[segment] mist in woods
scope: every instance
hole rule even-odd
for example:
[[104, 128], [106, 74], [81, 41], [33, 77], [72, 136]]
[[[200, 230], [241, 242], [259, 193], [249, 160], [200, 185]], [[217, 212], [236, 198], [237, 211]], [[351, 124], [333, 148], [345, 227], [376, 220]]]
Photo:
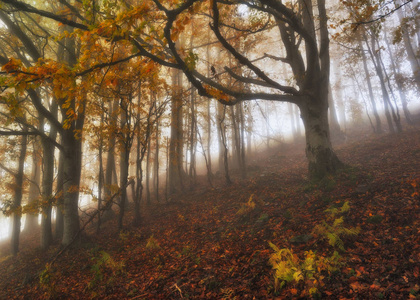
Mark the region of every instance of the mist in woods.
[[[162, 1], [158, 0], [72, 1], [32, 1], [0, 0], [0, 256], [0, 261], [9, 271], [31, 265], [26, 273], [6, 272], [2, 280], [8, 287], [0, 296], [8, 298], [14, 285], [19, 297], [56, 298], [68, 296], [79, 298], [234, 298], [313, 297], [418, 298], [419, 240], [413, 232], [419, 229], [418, 216], [420, 93], [420, 9], [418, 0], [372, 1], [343, 0], [247, 1]], [[69, 283], [75, 280], [68, 264], [71, 255], [86, 266], [79, 275], [83, 284], [71, 291]], [[414, 246], [412, 255], [396, 250], [402, 239]], [[377, 247], [383, 251], [369, 266], [366, 261]], [[381, 229], [384, 237], [371, 244], [372, 235]], [[373, 277], [388, 272], [389, 277]]]

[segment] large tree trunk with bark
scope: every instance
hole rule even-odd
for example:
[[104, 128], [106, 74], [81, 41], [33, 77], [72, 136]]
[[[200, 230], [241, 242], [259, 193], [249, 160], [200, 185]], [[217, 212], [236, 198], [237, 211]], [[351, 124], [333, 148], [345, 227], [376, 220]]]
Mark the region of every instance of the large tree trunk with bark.
[[329, 174], [334, 174], [343, 165], [334, 152], [330, 140], [330, 132], [328, 120], [328, 99], [323, 99], [320, 95], [305, 100], [304, 104], [300, 105], [301, 115], [304, 125], [306, 133], [306, 154], [308, 162], [309, 175], [311, 179], [317, 179], [322, 178]]
[[82, 142], [81, 138], [76, 138], [74, 134], [73, 130], [64, 130], [62, 137], [64, 151], [63, 174], [64, 181], [63, 182], [63, 223], [64, 223], [62, 244], [65, 245], [72, 243], [80, 228], [78, 210], [79, 190], [81, 173], [82, 151]]
[[171, 131], [170, 136], [169, 159], [169, 194], [173, 194], [182, 190], [184, 190], [183, 179], [184, 172], [182, 163], [183, 161], [183, 123], [182, 116], [183, 118], [182, 107], [182, 73], [177, 70], [173, 70], [172, 78], [173, 92], [171, 102]]

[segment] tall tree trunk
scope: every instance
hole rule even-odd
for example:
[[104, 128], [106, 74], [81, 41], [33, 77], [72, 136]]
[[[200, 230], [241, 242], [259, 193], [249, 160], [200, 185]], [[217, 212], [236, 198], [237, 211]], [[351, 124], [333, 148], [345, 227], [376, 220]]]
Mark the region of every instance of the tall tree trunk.
[[[98, 199], [97, 208], [99, 212], [98, 215], [97, 229], [97, 233], [99, 233], [101, 226], [102, 218], [101, 220], [102, 200], [102, 193], [104, 182], [103, 158], [103, 144], [104, 140], [103, 135], [101, 132], [98, 135], [99, 142], [98, 151], [99, 170], [98, 171]], [[102, 109], [102, 112], [100, 122], [100, 128], [103, 128], [104, 122], [104, 113]]]
[[171, 131], [170, 136], [169, 159], [169, 192], [171, 195], [184, 189], [183, 182], [183, 141], [182, 98], [182, 73], [174, 68], [172, 76], [173, 92], [171, 102]]
[[56, 212], [55, 235], [56, 240], [57, 239], [62, 239], [63, 235], [64, 227], [64, 215], [63, 198], [64, 188], [63, 190], [64, 180], [64, 155], [63, 151], [59, 151], [58, 167], [57, 174], [56, 193], [57, 197]]
[[210, 167], [207, 156], [205, 147], [199, 130], [197, 122], [195, 122], [196, 126], [196, 130], [201, 147], [202, 147], [204, 159], [205, 159], [205, 163], [207, 171], [207, 179], [210, 186], [213, 187], [211, 172]]
[[78, 210], [79, 191], [81, 174], [82, 158], [82, 138], [76, 138], [73, 129], [71, 128], [64, 131], [62, 137], [64, 152], [63, 173], [64, 171], [63, 182], [63, 189], [64, 193], [63, 202], [63, 210], [64, 214], [63, 219], [64, 223], [62, 244], [67, 245], [71, 243], [76, 236], [80, 228]]
[[232, 184], [229, 173], [228, 155], [228, 151], [226, 137], [226, 129], [224, 125], [224, 123], [226, 112], [226, 106], [221, 106], [223, 107], [218, 124], [220, 128], [221, 135], [221, 139], [223, 152], [223, 164], [224, 170], [225, 180], [228, 185]]
[[240, 163], [241, 175], [244, 180], [247, 176], [246, 171], [245, 148], [245, 121], [243, 109], [243, 104], [241, 101], [239, 104], [240, 130], [240, 157]]
[[[390, 100], [387, 88], [386, 88], [384, 75], [381, 62], [380, 53], [376, 48], [376, 40], [374, 35], [371, 34], [370, 46], [366, 34], [365, 35], [365, 40], [373, 63], [380, 83], [382, 94], [384, 105], [385, 114], [390, 132], [393, 133], [395, 132], [395, 127], [394, 129], [393, 121], [390, 110], [392, 109], [392, 104]], [[399, 132], [400, 128], [397, 122], [397, 129]]]
[[331, 133], [332, 131], [333, 135], [337, 135], [341, 136], [342, 134], [342, 132], [338, 121], [337, 116], [336, 110], [333, 97], [331, 86], [331, 84], [330, 82], [328, 87], [329, 91], [328, 93], [329, 111], [329, 122], [331, 130]]
[[230, 106], [230, 112], [232, 124], [232, 146], [233, 144], [232, 151], [232, 164], [234, 168], [239, 170], [241, 166], [240, 149], [240, 142], [238, 124], [237, 120], [237, 116], [235, 112], [235, 107], [237, 107], [237, 105], [233, 106]]
[[[62, 120], [66, 120], [68, 111], [70, 109], [77, 114], [77, 119], [68, 121], [68, 127], [62, 132], [62, 143], [64, 154], [63, 173], [63, 214], [63, 234], [62, 245], [69, 245], [76, 237], [80, 228], [78, 210], [79, 191], [82, 167], [82, 144], [83, 130], [85, 118], [85, 106], [86, 108], [85, 97], [78, 99], [74, 98], [70, 99], [69, 108], [64, 107], [64, 102], [61, 107]], [[77, 61], [76, 46], [76, 42], [74, 38], [68, 38], [66, 41], [67, 56], [66, 60], [71, 67], [75, 65]], [[71, 33], [71, 29], [67, 30]], [[76, 86], [76, 81], [73, 85]]]
[[[23, 193], [24, 166], [26, 154], [27, 146], [27, 136], [22, 134], [21, 141], [21, 146], [18, 161], [18, 167], [17, 171], [15, 175], [14, 195], [13, 204], [13, 219], [11, 241], [11, 249], [12, 255], [17, 255], [19, 248], [19, 244], [21, 228], [21, 205]], [[24, 128], [25, 132], [28, 129]]]
[[127, 201], [127, 189], [128, 185], [129, 165], [129, 158], [132, 141], [131, 115], [131, 95], [129, 95], [128, 99], [122, 98], [120, 102], [120, 107], [121, 111], [120, 118], [120, 128], [122, 133], [119, 140], [120, 148], [119, 146], [120, 154], [120, 198], [119, 205], [118, 230], [122, 230], [123, 226], [123, 218], [125, 213]]
[[224, 141], [222, 136], [224, 128], [223, 124], [224, 116], [224, 107], [221, 103], [217, 102], [217, 132], [219, 149], [218, 150], [219, 157], [218, 158], [218, 170], [221, 174], [222, 173], [224, 169], [224, 153], [225, 149], [224, 145]]
[[141, 118], [142, 97], [141, 88], [139, 88], [136, 117], [137, 122], [136, 127], [136, 144], [137, 142], [136, 149], [136, 192], [134, 196], [134, 211], [133, 226], [140, 226], [141, 222], [140, 205], [142, 197], [143, 191], [143, 181], [142, 183], [143, 175], [142, 163], [143, 159], [145, 150], [142, 149], [141, 130], [140, 122]]
[[123, 220], [126, 208], [127, 198], [127, 184], [128, 180], [129, 160], [129, 150], [127, 146], [123, 144], [120, 150], [120, 190], [119, 212], [118, 221], [118, 230], [121, 231], [123, 227]]
[[196, 93], [195, 88], [191, 86], [190, 105], [191, 112], [190, 115], [190, 119], [191, 125], [190, 123], [189, 150], [190, 157], [189, 178], [190, 190], [193, 190], [195, 186], [196, 182], [195, 183], [196, 175], [196, 145], [197, 141], [196, 130], [196, 114], [195, 109]]
[[[42, 208], [41, 231], [41, 248], [45, 250], [50, 246], [53, 240], [52, 229], [52, 219], [51, 219], [53, 196], [54, 168], [54, 152], [55, 148], [49, 140], [42, 139], [43, 155], [42, 164], [43, 162], [42, 194], [43, 202]], [[54, 99], [51, 105], [51, 112], [55, 117], [57, 114], [58, 104]], [[55, 140], [57, 135], [57, 129], [51, 126], [49, 137], [51, 140]], [[41, 121], [40, 124], [44, 124]]]
[[398, 74], [400, 74], [400, 70], [398, 65], [396, 61], [394, 59], [390, 44], [387, 38], [386, 29], [384, 32], [384, 39], [387, 46], [388, 52], [390, 56], [390, 60], [392, 72], [394, 76], [394, 79], [397, 85], [400, 98], [402, 105], [405, 118], [408, 124], [412, 125], [413, 123], [412, 117], [410, 112], [408, 108], [408, 104], [405, 93], [404, 92], [404, 88], [402, 84], [400, 79], [398, 78]]
[[[41, 156], [39, 144], [39, 139], [35, 138], [33, 142], [32, 158], [32, 162], [31, 181], [29, 184], [28, 201], [28, 205], [33, 207], [32, 210], [38, 209], [34, 205], [37, 201], [41, 193]], [[32, 232], [39, 227], [38, 222], [38, 213], [29, 212], [26, 214], [25, 225], [25, 232]]]
[[211, 182], [212, 181], [211, 177], [213, 177], [212, 164], [211, 150], [212, 136], [211, 131], [212, 133], [211, 118], [211, 101], [207, 101], [207, 116], [206, 114], [207, 120], [207, 162], [208, 166], [207, 171], [207, 177], [210, 177], [209, 181]]
[[160, 202], [159, 195], [159, 161], [160, 141], [160, 119], [158, 119], [156, 123], [156, 130], [155, 128], [156, 135], [156, 146], [154, 162], [154, 186], [155, 196], [156, 202]]
[[[408, 27], [405, 20], [403, 9], [398, 9], [397, 14], [402, 27], [402, 36], [408, 60], [410, 64], [413, 75], [414, 81], [416, 83], [418, 91], [420, 92], [420, 61], [417, 57], [418, 54], [412, 44], [410, 35]], [[401, 5], [401, 1], [397, 0], [395, 5]], [[419, 18], [417, 16], [415, 19]]]
[[367, 60], [364, 48], [363, 47], [361, 38], [359, 35], [358, 40], [359, 46], [363, 64], [365, 74], [366, 78], [366, 82], [368, 87], [369, 97], [371, 103], [372, 109], [375, 119], [376, 129], [376, 133], [381, 133], [383, 132], [382, 128], [382, 124], [378, 113], [374, 96], [370, 75], [367, 63]]
[[295, 119], [294, 115], [293, 104], [289, 102], [287, 104], [290, 117], [291, 126], [292, 134], [293, 137], [296, 141], [296, 130]]
[[335, 97], [338, 108], [338, 113], [342, 131], [343, 131], [345, 134], [347, 125], [345, 107], [345, 102], [343, 98], [343, 93], [342, 89], [343, 89], [341, 82], [342, 77], [340, 69], [337, 64], [333, 64], [336, 80], [336, 84], [335, 88], [336, 92], [336, 97]]
[[[212, 137], [211, 130], [212, 132], [211, 126], [212, 128], [211, 119], [212, 121], [211, 114], [211, 101], [207, 101], [207, 116], [206, 114], [207, 120], [207, 165], [208, 163], [207, 170], [207, 175], [210, 185], [212, 185], [212, 176], [213, 178], [212, 164], [211, 149]], [[207, 76], [210, 77], [211, 75], [210, 48], [210, 44], [209, 43], [206, 47], [207, 72]], [[210, 30], [208, 30], [207, 33], [207, 37], [210, 41]], [[212, 75], [216, 76], [216, 73]], [[220, 56], [220, 51], [219, 54]]]
[[247, 106], [247, 111], [246, 109], [247, 117], [247, 153], [248, 157], [250, 157], [252, 153], [252, 139], [253, 123], [253, 119], [249, 106]]
[[300, 110], [306, 133], [306, 154], [308, 161], [309, 174], [311, 178], [317, 179], [322, 178], [329, 174], [333, 174], [343, 166], [333, 151], [330, 140], [330, 134], [328, 120], [328, 100], [320, 95], [316, 97], [305, 101], [306, 105], [300, 105]]
[[149, 137], [147, 144], [146, 164], [146, 183], [145, 181], [146, 187], [146, 202], [149, 206], [151, 203], [150, 182], [151, 168], [150, 169], [151, 152], [151, 140]]
[[[137, 130], [137, 134], [136, 143], [137, 141], [136, 150], [136, 192], [134, 198], [134, 214], [133, 225], [138, 227], [141, 223], [140, 204], [142, 197], [143, 186], [142, 181], [143, 174], [142, 167], [142, 159], [143, 161], [142, 153], [144, 153], [141, 148], [141, 146], [140, 127], [138, 123]], [[137, 116], [137, 120], [140, 120], [140, 103], [141, 97], [139, 94]]]
[[54, 146], [48, 141], [43, 141], [43, 168], [42, 191], [42, 207], [41, 230], [41, 248], [45, 250], [51, 245], [53, 239], [52, 234], [52, 222], [51, 218], [52, 206], [54, 171]]
[[[105, 172], [104, 183], [104, 194], [105, 206], [110, 207], [110, 209], [108, 209], [104, 212], [103, 219], [110, 219], [114, 215], [114, 211], [112, 210], [112, 206], [107, 203], [110, 199], [113, 193], [112, 187], [115, 182], [115, 179], [113, 179], [113, 173], [114, 175], [116, 170], [115, 161], [115, 147], [116, 139], [114, 131], [112, 131], [109, 138], [107, 156]], [[118, 105], [118, 101], [109, 102], [109, 125], [114, 128], [117, 126], [116, 122], [116, 117]]]

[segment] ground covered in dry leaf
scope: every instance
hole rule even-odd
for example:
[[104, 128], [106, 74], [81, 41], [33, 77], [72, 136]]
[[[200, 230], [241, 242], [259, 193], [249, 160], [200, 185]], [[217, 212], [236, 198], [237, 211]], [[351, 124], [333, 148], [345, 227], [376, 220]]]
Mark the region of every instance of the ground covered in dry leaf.
[[[130, 226], [131, 216], [128, 212], [125, 230], [118, 234], [114, 221], [108, 221], [99, 235], [94, 234], [94, 224], [86, 232], [83, 243], [65, 252], [49, 265], [59, 249], [58, 244], [44, 254], [37, 248], [39, 236], [23, 234], [21, 252], [17, 257], [7, 256], [7, 249], [3, 242], [0, 266], [0, 299], [22, 298], [31, 299], [65, 298], [134, 299], [277, 299], [303, 298], [344, 299], [420, 299], [420, 132], [416, 126], [398, 135], [366, 135], [356, 140], [350, 136], [347, 143], [336, 146], [338, 156], [347, 164], [351, 166], [336, 176], [317, 182], [308, 182], [303, 145], [286, 145], [272, 150], [263, 158], [250, 162], [248, 180], [235, 179], [231, 186], [220, 184], [213, 188], [206, 187], [205, 182], [182, 196], [173, 197], [169, 203], [154, 204], [143, 207], [143, 225], [137, 229]], [[293, 277], [289, 280], [279, 278], [276, 283], [270, 258], [275, 252], [268, 242], [283, 250], [283, 271]], [[359, 234], [344, 234], [345, 230], [357, 229]], [[347, 204], [348, 210], [340, 211]]]

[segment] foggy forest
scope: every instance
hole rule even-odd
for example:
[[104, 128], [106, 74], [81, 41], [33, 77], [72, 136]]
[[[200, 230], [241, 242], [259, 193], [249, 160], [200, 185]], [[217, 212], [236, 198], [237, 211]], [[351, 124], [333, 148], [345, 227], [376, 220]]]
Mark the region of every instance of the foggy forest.
[[420, 0], [0, 0], [0, 299], [420, 299]]

